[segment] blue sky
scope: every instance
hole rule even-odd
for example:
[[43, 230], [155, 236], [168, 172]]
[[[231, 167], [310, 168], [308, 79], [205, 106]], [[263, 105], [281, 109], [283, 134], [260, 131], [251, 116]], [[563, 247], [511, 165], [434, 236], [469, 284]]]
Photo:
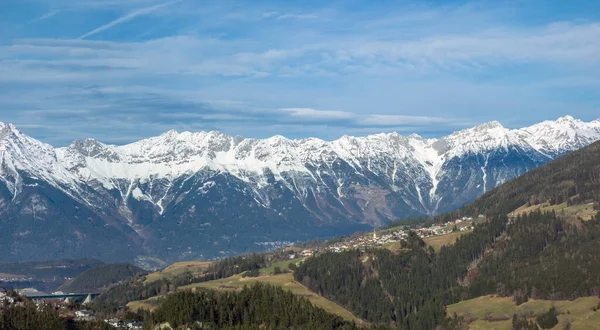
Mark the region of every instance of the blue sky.
[[26, 133], [56, 146], [65, 145], [76, 139], [93, 137], [108, 143], [121, 144], [174, 129], [181, 131], [215, 130], [251, 137], [265, 137], [278, 134], [293, 138], [313, 136], [331, 140], [345, 134], [356, 135], [395, 131], [433, 137], [494, 119], [509, 127], [519, 127], [568, 114], [587, 121], [600, 117], [600, 1], [354, 1], [318, 1], [78, 0], [1, 0], [0, 5], [0, 121], [13, 123]]

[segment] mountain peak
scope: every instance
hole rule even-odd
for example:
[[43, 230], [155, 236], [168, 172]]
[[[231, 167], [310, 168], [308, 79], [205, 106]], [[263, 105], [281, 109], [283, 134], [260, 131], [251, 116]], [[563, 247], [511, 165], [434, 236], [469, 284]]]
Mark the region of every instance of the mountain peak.
[[[413, 133], [409, 135], [408, 138], [412, 139], [423, 140], [424, 140], [423, 137], [415, 133]], [[398, 134], [397, 132], [396, 134]]]
[[563, 123], [570, 123], [580, 121], [569, 115], [567, 115], [562, 117], [561, 117], [556, 120], [556, 122]]
[[580, 126], [586, 124], [586, 123], [569, 115], [558, 118], [555, 122], [557, 124], [563, 125], [567, 126], [572, 127]]
[[17, 127], [11, 123], [6, 123], [0, 122], [0, 129], [7, 129], [13, 131], [18, 131]]
[[500, 122], [496, 121], [492, 121], [482, 124], [478, 125], [473, 128], [476, 130], [485, 130], [498, 129], [502, 129], [504, 128], [502, 124]]
[[170, 139], [175, 138], [179, 136], [179, 132], [173, 129], [170, 130], [160, 135], [160, 137], [168, 138]]
[[7, 138], [9, 136], [14, 136], [18, 138], [23, 134], [11, 123], [6, 124], [0, 122], [0, 140]]

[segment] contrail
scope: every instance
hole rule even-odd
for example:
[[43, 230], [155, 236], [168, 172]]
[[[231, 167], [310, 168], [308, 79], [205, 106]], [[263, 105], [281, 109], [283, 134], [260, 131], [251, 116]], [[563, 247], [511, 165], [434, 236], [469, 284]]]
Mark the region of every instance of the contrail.
[[77, 39], [83, 39], [103, 31], [125, 22], [129, 21], [133, 19], [138, 16], [148, 14], [159, 9], [173, 4], [183, 0], [175, 0], [171, 1], [165, 3], [143, 8], [139, 9], [128, 14], [120, 17], [112, 21], [93, 30], [86, 33]]
[[28, 24], [34, 23], [50, 18], [54, 16], [60, 12], [59, 10], [53, 10], [35, 19], [31, 20]]

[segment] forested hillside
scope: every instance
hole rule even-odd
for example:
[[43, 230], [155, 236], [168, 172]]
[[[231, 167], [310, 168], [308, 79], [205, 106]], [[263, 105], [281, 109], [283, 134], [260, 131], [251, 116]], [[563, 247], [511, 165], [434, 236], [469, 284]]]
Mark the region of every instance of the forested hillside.
[[442, 247], [438, 254], [425, 246], [416, 235], [411, 235], [408, 246], [397, 253], [382, 249], [324, 254], [307, 260], [295, 272], [296, 279], [314, 291], [338, 303], [362, 318], [373, 323], [396, 326], [402, 329], [430, 329], [444, 322], [446, 315], [444, 306], [462, 300], [489, 294], [512, 296], [517, 305], [530, 299], [570, 299], [586, 296], [597, 296], [600, 292], [600, 256], [594, 252], [600, 250], [600, 215], [586, 221], [580, 218], [566, 217], [552, 211], [546, 212], [536, 211], [508, 216], [512, 211], [525, 205], [566, 203], [570, 205], [594, 203], [596, 210], [600, 199], [600, 142], [591, 146], [567, 155], [489, 192], [471, 204], [455, 212], [438, 217], [434, 221], [451, 220], [464, 215], [488, 214], [487, 222], [477, 225], [474, 231], [459, 238], [454, 245]]
[[566, 221], [552, 213], [533, 212], [527, 215], [519, 216], [509, 225], [504, 238], [498, 241], [492, 253], [480, 263], [477, 274], [473, 274], [473, 280], [470, 284], [471, 297], [491, 293], [496, 293], [501, 296], [514, 296], [516, 303], [525, 301], [529, 298], [558, 300], [563, 299], [572, 299], [584, 296], [596, 296], [600, 294], [600, 254], [595, 252], [600, 251], [600, 220], [596, 219], [588, 221]]
[[59, 288], [60, 291], [67, 292], [99, 292], [112, 286], [133, 276], [144, 273], [146, 272], [142, 269], [130, 264], [106, 264], [96, 266], [82, 273], [69, 282]]
[[356, 325], [345, 321], [340, 317], [326, 312], [322, 309], [315, 307], [305, 298], [297, 296], [281, 288], [262, 284], [256, 284], [237, 292], [228, 292], [202, 291], [194, 293], [189, 291], [180, 292], [169, 295], [163, 299], [160, 307], [147, 318], [150, 327], [167, 322], [173, 327], [187, 328], [195, 325], [199, 328], [208, 329], [356, 329]]
[[147, 276], [133, 276], [103, 293], [94, 301], [94, 309], [100, 311], [107, 313], [115, 312], [121, 307], [132, 301], [146, 299], [160, 295], [165, 295], [180, 286], [217, 279], [224, 278], [247, 271], [256, 270], [266, 266], [265, 256], [260, 254], [253, 254], [227, 258], [221, 260], [210, 265], [206, 271], [199, 275], [195, 275], [188, 273], [168, 278], [163, 278], [153, 281], [147, 281]]
[[596, 210], [600, 209], [600, 142], [595, 142], [589, 146], [567, 154], [543, 166], [537, 168], [486, 193], [472, 203], [456, 211], [440, 215], [437, 219], [444, 221], [452, 220], [463, 215], [477, 215], [481, 213], [496, 214], [507, 214], [524, 205], [534, 205], [547, 202], [551, 205], [559, 204], [565, 202], [570, 204], [593, 203]]
[[505, 216], [499, 216], [477, 227], [472, 234], [463, 236], [450, 248], [443, 247], [438, 255], [431, 249], [425, 248], [424, 242], [414, 234], [411, 238], [409, 248], [397, 254], [385, 249], [375, 249], [364, 252], [352, 251], [341, 253], [328, 253], [306, 260], [295, 272], [295, 278], [314, 291], [321, 294], [347, 308], [358, 316], [370, 322], [396, 326], [405, 329], [431, 329], [445, 320], [445, 305], [455, 302], [468, 295], [467, 288], [457, 285], [457, 280], [466, 277], [469, 263], [483, 255], [486, 250], [504, 230], [507, 220]]

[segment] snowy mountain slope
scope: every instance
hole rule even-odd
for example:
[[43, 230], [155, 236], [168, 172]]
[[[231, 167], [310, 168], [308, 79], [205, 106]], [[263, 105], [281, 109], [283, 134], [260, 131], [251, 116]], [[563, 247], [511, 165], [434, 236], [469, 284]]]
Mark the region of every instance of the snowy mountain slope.
[[[600, 120], [587, 123], [567, 116], [554, 121], [546, 121], [523, 129], [509, 130], [496, 121], [460, 131], [439, 139], [424, 139], [417, 135], [404, 136], [394, 133], [357, 137], [345, 136], [330, 142], [314, 138], [291, 140], [278, 135], [267, 139], [249, 139], [217, 132], [179, 133], [173, 131], [123, 146], [106, 145], [93, 139], [77, 141], [66, 147], [55, 149], [21, 133], [12, 125], [0, 124], [0, 211], [0, 216], [21, 200], [21, 195], [28, 182], [42, 182], [72, 199], [81, 208], [85, 208], [108, 226], [124, 234], [137, 248], [170, 259], [204, 256], [209, 257], [219, 253], [242, 252], [279, 241], [305, 239], [348, 232], [367, 225], [380, 224], [402, 217], [435, 214], [457, 208], [496, 186], [565, 153], [582, 147], [600, 139]], [[66, 207], [54, 204], [57, 213]]]

